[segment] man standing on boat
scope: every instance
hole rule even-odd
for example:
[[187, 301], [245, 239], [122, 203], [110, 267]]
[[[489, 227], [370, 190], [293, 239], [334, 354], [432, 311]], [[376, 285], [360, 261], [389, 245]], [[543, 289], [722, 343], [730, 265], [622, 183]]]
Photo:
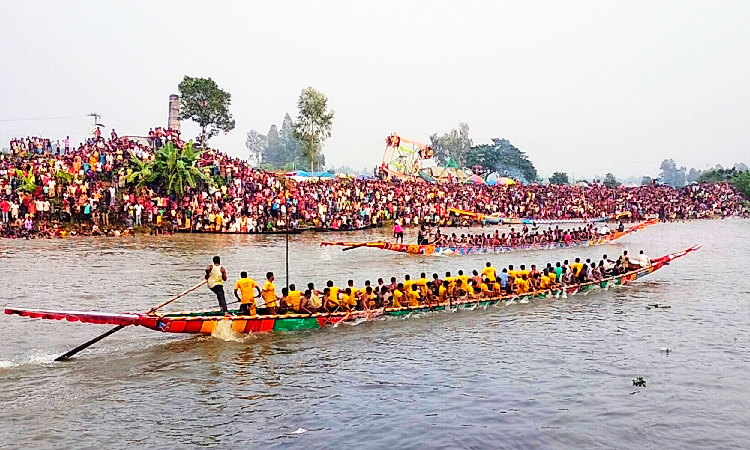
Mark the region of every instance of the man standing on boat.
[[227, 306], [225, 296], [223, 285], [223, 282], [227, 280], [227, 275], [225, 270], [221, 264], [219, 256], [213, 256], [213, 264], [208, 266], [205, 271], [205, 278], [207, 281], [208, 288], [216, 294], [221, 310], [224, 314], [228, 314]]
[[[239, 315], [245, 315], [256, 316], [255, 290], [259, 297], [261, 293], [260, 289], [254, 280], [248, 277], [247, 272], [243, 271], [240, 275], [240, 279], [235, 283], [234, 290], [234, 295], [240, 302]], [[241, 298], [238, 294], [238, 290], [241, 294]]]

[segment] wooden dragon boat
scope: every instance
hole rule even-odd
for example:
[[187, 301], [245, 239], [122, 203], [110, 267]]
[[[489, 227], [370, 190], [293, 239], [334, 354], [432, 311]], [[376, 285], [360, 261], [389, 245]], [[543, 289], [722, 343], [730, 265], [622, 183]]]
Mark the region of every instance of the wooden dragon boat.
[[204, 234], [218, 234], [222, 235], [226, 234], [237, 235], [283, 235], [287, 234], [294, 235], [300, 234], [310, 229], [307, 228], [300, 228], [285, 230], [272, 230], [251, 232], [233, 231], [198, 230], [193, 230], [181, 228], [176, 231], [179, 233]]
[[674, 260], [699, 249], [700, 244], [687, 249], [651, 260], [652, 265], [595, 282], [565, 286], [559, 289], [538, 291], [534, 293], [513, 295], [491, 298], [467, 298], [452, 302], [415, 307], [387, 308], [375, 310], [329, 313], [246, 316], [234, 315], [226, 318], [219, 310], [188, 311], [164, 313], [118, 313], [35, 310], [9, 307], [5, 308], [5, 314], [41, 319], [64, 320], [78, 322], [124, 326], [141, 326], [152, 330], [170, 333], [212, 334], [220, 323], [238, 333], [247, 333], [309, 329], [317, 329], [340, 323], [374, 319], [378, 317], [399, 316], [434, 311], [482, 307], [525, 300], [550, 298], [590, 291], [628, 284], [664, 267]]
[[439, 246], [432, 244], [422, 245], [398, 244], [381, 241], [361, 242], [321, 242], [319, 246], [342, 246], [348, 249], [364, 247], [380, 249], [416, 255], [458, 255], [495, 254], [523, 250], [539, 250], [594, 246], [609, 243], [654, 224], [658, 223], [658, 219], [652, 219], [633, 226], [621, 232], [615, 232], [590, 240], [582, 240], [566, 242], [553, 242], [533, 244], [527, 244], [516, 246], [494, 246], [490, 247], [482, 246]]
[[567, 219], [544, 219], [522, 218], [510, 218], [501, 216], [498, 214], [487, 214], [474, 212], [452, 208], [449, 211], [458, 215], [468, 216], [473, 219], [481, 223], [491, 224], [514, 225], [554, 224], [559, 223], [595, 223], [621, 219], [622, 218], [631, 216], [631, 212], [624, 212], [604, 217], [584, 219], [585, 218]]

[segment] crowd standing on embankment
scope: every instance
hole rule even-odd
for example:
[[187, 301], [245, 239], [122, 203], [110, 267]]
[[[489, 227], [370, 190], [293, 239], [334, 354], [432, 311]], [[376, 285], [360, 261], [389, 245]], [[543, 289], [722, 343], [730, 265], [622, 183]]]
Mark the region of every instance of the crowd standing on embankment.
[[10, 153], [0, 155], [0, 237], [50, 237], [74, 234], [95, 235], [131, 234], [136, 230], [154, 233], [171, 233], [177, 230], [250, 233], [309, 227], [329, 229], [361, 228], [397, 219], [404, 227], [428, 223], [446, 226], [459, 220], [448, 211], [452, 208], [516, 218], [551, 219], [590, 219], [629, 211], [633, 220], [656, 216], [664, 220], [707, 218], [747, 215], [742, 196], [728, 183], [694, 184], [681, 189], [655, 185], [608, 188], [598, 183], [583, 187], [563, 185], [527, 185], [493, 186], [466, 184], [437, 184], [371, 179], [338, 178], [312, 182], [297, 182], [252, 167], [247, 161], [231, 157], [212, 148], [202, 154], [198, 165], [213, 182], [211, 186], [187, 187], [183, 196], [169, 195], [156, 186], [138, 187], [127, 180], [136, 168], [130, 159], [151, 160], [157, 150], [170, 141], [179, 148], [184, 144], [177, 131], [157, 129], [150, 131], [147, 139], [119, 138], [114, 129], [106, 139], [97, 129], [97, 135], [75, 146], [67, 138], [61, 142], [37, 137], [11, 140]]

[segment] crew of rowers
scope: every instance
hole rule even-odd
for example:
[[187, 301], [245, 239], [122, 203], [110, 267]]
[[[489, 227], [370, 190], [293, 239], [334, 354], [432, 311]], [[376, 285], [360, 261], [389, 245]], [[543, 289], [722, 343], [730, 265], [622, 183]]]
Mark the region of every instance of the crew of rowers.
[[[470, 234], [461, 234], [459, 238], [456, 234], [442, 234], [439, 228], [433, 232], [424, 226], [420, 229], [418, 237], [418, 244], [422, 245], [433, 244], [440, 247], [513, 247], [532, 244], [567, 243], [575, 241], [585, 241], [597, 239], [612, 232], [606, 224], [598, 229], [592, 224], [582, 227], [562, 230], [559, 226], [550, 227], [546, 230], [540, 230], [536, 225], [532, 224], [531, 228], [525, 223], [520, 231], [512, 227], [508, 233], [500, 233], [500, 230], [495, 230], [494, 234], [486, 233], [474, 235]], [[624, 225], [621, 221], [618, 227], [619, 232], [624, 231]]]
[[[322, 290], [317, 289], [313, 283], [308, 283], [305, 289], [298, 289], [294, 283], [281, 290], [281, 297], [277, 296], [272, 272], [266, 273], [266, 280], [262, 288], [243, 271], [234, 287], [234, 295], [241, 304], [238, 313], [242, 315], [334, 313], [338, 312], [365, 311], [386, 308], [412, 308], [427, 307], [470, 299], [495, 298], [506, 296], [529, 294], [592, 282], [599, 282], [606, 278], [649, 266], [652, 262], [641, 250], [639, 258], [631, 258], [626, 251], [614, 262], [604, 255], [598, 263], [589, 259], [583, 262], [577, 257], [572, 264], [567, 259], [554, 265], [550, 263], [540, 271], [535, 264], [527, 268], [522, 264], [517, 270], [512, 264], [498, 272], [488, 261], [481, 272], [474, 270], [470, 276], [461, 270], [455, 276], [447, 271], [442, 279], [436, 272], [430, 280], [424, 272], [414, 280], [407, 274], [402, 282], [392, 277], [388, 285], [381, 277], [374, 286], [368, 279], [362, 287], [357, 287], [353, 280], [349, 280], [346, 288], [337, 287], [330, 279]], [[226, 304], [219, 299], [222, 309], [227, 315]], [[214, 273], [221, 273], [223, 267]]]

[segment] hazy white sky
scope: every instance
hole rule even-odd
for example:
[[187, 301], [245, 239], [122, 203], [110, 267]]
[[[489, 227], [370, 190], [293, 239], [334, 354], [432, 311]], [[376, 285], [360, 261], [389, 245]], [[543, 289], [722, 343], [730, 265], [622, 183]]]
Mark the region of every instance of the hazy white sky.
[[[265, 134], [272, 123], [279, 125], [286, 111], [296, 117], [296, 100], [303, 87], [312, 86], [326, 94], [335, 113], [333, 135], [323, 148], [329, 165], [374, 166], [382, 156], [385, 136], [393, 131], [424, 143], [433, 132], [446, 132], [467, 121], [475, 144], [503, 136], [527, 153], [543, 176], [560, 169], [581, 177], [613, 171], [618, 177], [657, 173], [661, 160], [670, 157], [688, 168], [750, 160], [750, 1], [586, 1], [444, 2], [440, 1], [314, 2], [200, 2], [0, 1], [0, 61], [4, 62], [0, 86], [0, 147], [16, 134], [83, 139], [90, 123], [87, 113], [98, 112], [107, 128], [115, 127], [120, 134], [144, 134], [150, 126], [166, 125], [168, 98], [184, 75], [211, 77], [232, 94], [236, 129], [211, 141], [233, 155], [246, 156], [245, 134], [253, 128]], [[198, 128], [183, 122], [183, 134], [194, 137]]]

